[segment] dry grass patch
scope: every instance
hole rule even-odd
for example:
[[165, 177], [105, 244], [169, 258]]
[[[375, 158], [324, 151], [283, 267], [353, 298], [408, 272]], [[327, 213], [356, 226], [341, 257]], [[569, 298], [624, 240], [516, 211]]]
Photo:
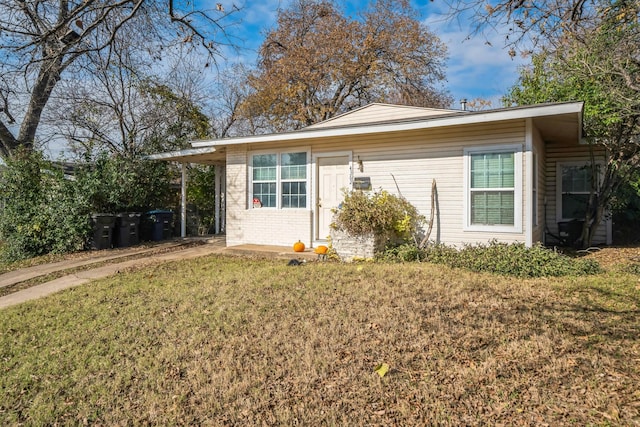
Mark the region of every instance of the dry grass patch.
[[640, 274], [640, 247], [636, 246], [631, 246], [627, 247], [606, 247], [601, 250], [592, 252], [586, 256], [586, 258], [595, 260], [604, 268], [607, 270], [616, 271], [622, 271], [629, 270], [638, 274]]
[[[578, 278], [522, 280], [469, 273], [426, 264], [381, 264], [347, 265], [316, 263], [287, 268], [285, 261], [251, 260], [214, 256], [127, 273], [0, 312], [0, 423], [5, 424], [73, 424], [85, 422], [101, 424], [226, 425], [410, 425], [429, 424], [452, 425], [640, 425], [640, 369], [640, 295], [636, 276], [619, 273]], [[373, 370], [383, 361], [392, 369], [382, 379]]]

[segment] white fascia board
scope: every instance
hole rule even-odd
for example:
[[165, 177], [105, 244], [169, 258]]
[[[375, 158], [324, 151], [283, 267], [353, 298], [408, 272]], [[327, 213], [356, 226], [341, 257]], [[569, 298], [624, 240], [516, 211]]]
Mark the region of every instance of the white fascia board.
[[363, 135], [379, 133], [407, 131], [441, 127], [503, 121], [567, 114], [578, 114], [582, 112], [583, 102], [571, 102], [573, 103], [550, 104], [528, 107], [520, 107], [488, 111], [472, 112], [463, 112], [446, 116], [440, 116], [423, 119], [416, 119], [403, 122], [381, 123], [372, 123], [360, 125], [330, 128], [307, 129], [291, 132], [214, 140], [192, 142], [192, 147], [212, 147], [218, 145], [225, 146], [230, 145], [256, 143], [279, 142], [344, 136]]
[[183, 160], [189, 157], [199, 155], [215, 153], [216, 151], [215, 147], [211, 146], [203, 146], [205, 147], [187, 149], [168, 152], [152, 154], [145, 157], [148, 159], [151, 160]]

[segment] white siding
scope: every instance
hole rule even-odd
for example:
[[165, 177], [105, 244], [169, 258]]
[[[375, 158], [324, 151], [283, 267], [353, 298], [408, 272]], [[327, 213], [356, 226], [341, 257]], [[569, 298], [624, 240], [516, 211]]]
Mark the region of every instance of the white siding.
[[461, 112], [456, 110], [435, 109], [383, 104], [370, 104], [370, 105], [319, 123], [309, 126], [308, 129], [331, 127], [386, 121], [430, 117]]
[[[516, 144], [524, 149], [525, 137], [525, 120], [506, 122], [407, 132], [401, 132], [342, 138], [324, 139], [320, 142], [305, 141], [311, 146], [311, 153], [352, 151], [353, 160], [353, 173], [355, 177], [362, 176], [370, 177], [374, 190], [384, 189], [395, 194], [399, 192], [418, 208], [420, 212], [428, 218], [431, 210], [431, 185], [434, 178], [437, 186], [436, 213], [431, 239], [451, 245], [485, 242], [496, 239], [506, 242], [525, 242], [524, 196], [522, 200], [523, 233], [472, 232], [463, 230], [463, 202], [465, 195], [463, 177], [463, 152], [465, 147]], [[247, 209], [247, 162], [252, 146], [240, 149], [230, 147], [228, 153], [228, 166], [227, 245], [250, 243], [284, 245], [288, 246], [299, 239], [307, 244], [312, 235], [313, 210], [295, 210]], [[259, 145], [261, 151], [295, 145], [295, 141], [287, 144]], [[315, 200], [309, 200], [309, 206], [315, 206]], [[313, 187], [314, 172], [309, 183]], [[362, 172], [357, 166], [362, 161]]]
[[493, 238], [508, 242], [519, 241], [524, 242], [524, 233], [495, 233], [463, 231], [463, 210], [465, 194], [463, 176], [463, 151], [465, 147], [513, 144], [524, 145], [524, 120], [515, 122], [478, 126], [466, 126], [453, 129], [428, 132], [419, 132], [403, 135], [402, 139], [372, 139], [361, 145], [354, 145], [353, 160], [362, 160], [363, 171], [354, 170], [355, 176], [370, 176], [374, 189], [384, 189], [395, 194], [399, 192], [418, 208], [422, 214], [429, 218], [431, 207], [431, 188], [432, 180], [436, 179], [437, 193], [434, 225], [430, 238], [435, 241], [455, 245], [470, 243], [487, 242]]

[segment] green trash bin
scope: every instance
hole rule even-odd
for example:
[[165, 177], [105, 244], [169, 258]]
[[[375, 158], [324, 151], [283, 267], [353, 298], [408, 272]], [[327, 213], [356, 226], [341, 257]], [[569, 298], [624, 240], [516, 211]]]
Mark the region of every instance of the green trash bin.
[[114, 215], [105, 213], [96, 213], [91, 215], [91, 219], [93, 230], [93, 235], [91, 241], [91, 248], [97, 250], [110, 249], [113, 245], [113, 231], [116, 218]]

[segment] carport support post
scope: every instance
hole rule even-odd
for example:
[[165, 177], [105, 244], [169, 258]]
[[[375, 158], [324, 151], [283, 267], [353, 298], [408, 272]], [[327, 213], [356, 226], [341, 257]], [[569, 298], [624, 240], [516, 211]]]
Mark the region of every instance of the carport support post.
[[214, 194], [215, 228], [215, 234], [219, 234], [221, 230], [221, 223], [220, 219], [221, 211], [221, 169], [222, 169], [220, 165], [214, 165]]
[[184, 238], [186, 237], [186, 218], [187, 214], [186, 199], [187, 172], [186, 163], [182, 162], [181, 165], [181, 237]]

